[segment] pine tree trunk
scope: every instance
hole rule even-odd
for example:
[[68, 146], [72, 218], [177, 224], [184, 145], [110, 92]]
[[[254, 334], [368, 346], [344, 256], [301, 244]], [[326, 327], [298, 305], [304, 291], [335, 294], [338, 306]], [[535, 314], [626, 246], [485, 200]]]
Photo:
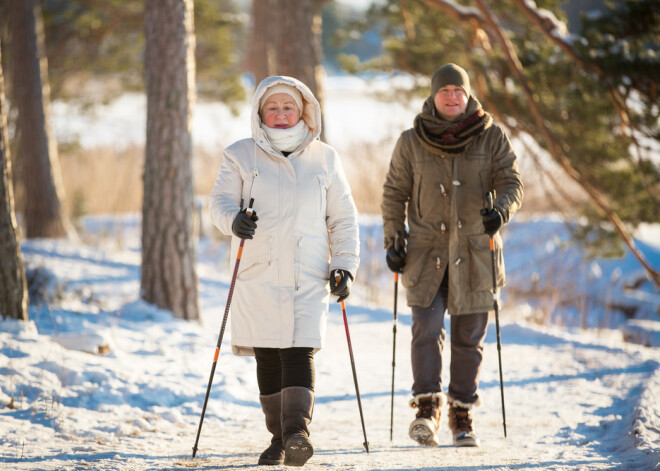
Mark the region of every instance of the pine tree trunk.
[[[250, 43], [249, 52], [246, 58], [246, 69], [252, 72], [257, 85], [264, 79], [269, 76], [274, 69], [272, 49], [274, 49], [270, 40], [272, 19], [269, 15], [272, 9], [270, 5], [275, 0], [252, 0], [252, 28], [250, 38]], [[271, 57], [269, 66], [269, 50]]]
[[13, 192], [6, 113], [4, 82], [2, 70], [2, 62], [0, 56], [0, 316], [7, 317], [28, 321], [27, 294], [26, 277], [18, 238], [17, 227], [14, 213]]
[[19, 137], [17, 160], [20, 164], [22, 180], [25, 192], [25, 229], [27, 238], [52, 238], [63, 237], [74, 230], [62, 210], [63, 189], [56, 142], [50, 126], [49, 110], [50, 104], [50, 93], [44, 44], [43, 23], [40, 9], [37, 0], [10, 0], [10, 25], [11, 39], [9, 43], [13, 73], [13, 94], [18, 110], [17, 129]]
[[308, 86], [319, 102], [323, 111], [324, 95], [322, 85], [324, 71], [321, 64], [322, 58], [321, 35], [322, 27], [320, 11], [324, 1], [300, 0], [253, 0], [252, 12], [253, 24], [251, 39], [251, 56], [248, 64], [257, 84], [267, 76], [278, 75], [293, 76]]
[[190, 320], [199, 318], [195, 239], [193, 230], [194, 200], [192, 169], [191, 115], [195, 99], [195, 77], [193, 7], [192, 0], [147, 0], [145, 9], [146, 49], [145, 65], [147, 97], [147, 125], [142, 232], [142, 262], [141, 297], [148, 302], [172, 311], [175, 316]]
[[271, 40], [275, 48], [277, 74], [295, 77], [307, 85], [318, 100], [322, 102], [322, 79], [323, 69], [321, 63], [322, 58], [321, 41], [321, 22], [320, 9], [316, 6], [316, 2], [308, 0], [271, 0], [272, 8], [271, 25], [275, 28]]

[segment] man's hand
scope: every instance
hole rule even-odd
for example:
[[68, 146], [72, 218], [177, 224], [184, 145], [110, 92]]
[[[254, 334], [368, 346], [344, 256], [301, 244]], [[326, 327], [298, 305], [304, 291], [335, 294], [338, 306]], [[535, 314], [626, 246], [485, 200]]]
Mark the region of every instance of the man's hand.
[[502, 218], [500, 212], [495, 208], [489, 209], [482, 209], [480, 212], [483, 218], [484, 232], [491, 237], [496, 233], [502, 225]]
[[386, 261], [389, 268], [392, 272], [398, 273], [402, 272], [405, 265], [406, 253], [406, 248], [405, 237], [403, 233], [398, 231], [393, 242], [387, 250], [386, 255]]

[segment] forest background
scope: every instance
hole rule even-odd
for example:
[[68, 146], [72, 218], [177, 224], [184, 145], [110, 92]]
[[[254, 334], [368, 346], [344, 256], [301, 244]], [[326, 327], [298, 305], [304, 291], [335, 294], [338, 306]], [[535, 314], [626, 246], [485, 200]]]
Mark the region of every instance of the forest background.
[[[578, 244], [591, 256], [619, 257], [632, 253], [643, 272], [633, 284], [660, 287], [660, 273], [636, 246], [633, 236], [640, 226], [660, 222], [660, 133], [658, 100], [660, 9], [653, 0], [595, 1], [489, 1], [459, 2], [436, 0], [357, 2], [287, 0], [234, 1], [228, 0], [107, 1], [85, 0], [4, 0], [0, 5], [2, 69], [5, 73], [3, 112], [3, 214], [2, 236], [16, 243], [5, 245], [2, 315], [27, 319], [29, 272], [21, 265], [20, 238], [77, 237], [76, 225], [86, 214], [142, 212], [142, 298], [185, 319], [198, 319], [197, 277], [192, 259], [203, 213], [196, 195], [208, 195], [221, 151], [194, 145], [189, 126], [197, 103], [222, 103], [237, 115], [249, 100], [253, 86], [267, 75], [282, 74], [302, 78], [326, 107], [324, 89], [329, 76], [352, 75], [370, 85], [390, 81], [367, 92], [376, 100], [403, 104], [420, 103], [428, 92], [428, 78], [439, 64], [458, 62], [471, 72], [475, 94], [508, 130], [527, 168], [524, 211], [535, 214], [561, 214], [570, 224], [573, 244]], [[116, 100], [129, 93], [147, 94], [146, 145], [84, 147], [75, 139], [57, 142], [50, 121], [52, 103], [75, 105], [79, 111]], [[360, 213], [379, 214], [379, 197], [396, 133], [376, 143], [371, 138], [342, 150], [342, 142], [333, 142], [351, 162], [359, 154], [360, 171], [348, 172]], [[626, 319], [638, 315], [636, 306], [610, 304]], [[547, 299], [547, 287], [533, 287], [522, 295]], [[184, 244], [174, 244], [173, 224], [183, 229]], [[558, 286], [552, 296], [561, 298], [563, 289]], [[171, 199], [170, 208], [157, 202]], [[162, 270], [177, 265], [181, 270]]]

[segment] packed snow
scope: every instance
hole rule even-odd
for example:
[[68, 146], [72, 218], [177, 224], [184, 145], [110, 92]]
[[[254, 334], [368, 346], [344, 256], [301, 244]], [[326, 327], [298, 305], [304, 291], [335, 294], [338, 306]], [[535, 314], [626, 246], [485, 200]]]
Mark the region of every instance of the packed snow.
[[[570, 238], [569, 224], [555, 216], [526, 213], [514, 219], [504, 230], [508, 286], [503, 290], [500, 318], [507, 438], [504, 434], [494, 318], [489, 326], [480, 383], [483, 406], [474, 411], [474, 426], [482, 441], [479, 448], [453, 448], [445, 412], [442, 417], [439, 448], [420, 448], [407, 435], [415, 411], [408, 406], [412, 381], [409, 352], [411, 315], [399, 286], [392, 437], [390, 441], [392, 376], [394, 280], [383, 259], [381, 222], [379, 215], [360, 215], [361, 267], [346, 309], [369, 448], [366, 452], [342, 314], [337, 303], [331, 306], [325, 347], [316, 356], [316, 401], [311, 429], [315, 452], [305, 469], [386, 470], [645, 470], [660, 469], [660, 319], [660, 296], [630, 253], [622, 259], [588, 258]], [[207, 222], [197, 248], [201, 312], [199, 323], [181, 320], [140, 300], [140, 215], [89, 216], [81, 221], [80, 240], [29, 240], [21, 243], [31, 282], [30, 322], [0, 319], [0, 470], [124, 470], [257, 468], [258, 455], [270, 444], [259, 402], [254, 359], [231, 355], [229, 327], [225, 333], [195, 459], [192, 453], [233, 269], [226, 241]], [[375, 140], [397, 133], [414, 117], [416, 106], [409, 109], [370, 108], [369, 131]], [[59, 134], [87, 129], [100, 140], [118, 129], [127, 141], [140, 126], [133, 121], [142, 111], [124, 112], [132, 125], [123, 130], [71, 115], [55, 124]], [[337, 141], [358, 139], [360, 115], [352, 108], [331, 106], [327, 113], [329, 137]], [[643, 226], [637, 234], [636, 244], [654, 268], [660, 266], [660, 226]], [[345, 104], [357, 101], [364, 90], [336, 82], [328, 91], [329, 103], [341, 104], [340, 91]], [[373, 124], [373, 120], [389, 111], [391, 120]], [[450, 380], [443, 371], [443, 385]]]
[[[200, 240], [198, 250], [202, 316], [200, 322], [186, 322], [139, 300], [139, 217], [87, 217], [83, 222], [84, 244], [60, 240], [24, 240], [23, 252], [35, 289], [28, 323], [4, 319], [0, 324], [1, 469], [65, 470], [226, 469], [253, 467], [269, 440], [259, 404], [254, 359], [231, 355], [229, 328], [225, 333], [195, 460], [191, 455], [229, 286], [231, 268], [224, 239], [211, 237]], [[474, 422], [483, 445], [475, 449], [454, 449], [444, 416], [439, 448], [420, 448], [408, 438], [407, 428], [415, 413], [407, 406], [412, 382], [409, 357], [411, 315], [400, 288], [397, 323], [393, 423], [393, 437], [390, 442], [390, 412], [393, 341], [393, 280], [371, 238], [380, 239], [382, 231], [377, 217], [361, 217], [363, 264], [352, 295], [347, 301], [347, 315], [370, 453], [366, 452], [341, 309], [334, 303], [329, 318], [326, 345], [316, 356], [316, 402], [311, 430], [316, 452], [305, 467], [309, 469], [416, 469], [495, 470], [656, 469], [660, 458], [660, 350], [624, 341], [620, 330], [543, 327], [532, 322], [534, 305], [503, 303], [501, 314], [502, 357], [507, 435], [504, 439], [494, 322], [488, 328], [480, 387], [484, 405], [475, 411]], [[527, 246], [511, 244], [505, 256], [511, 272], [530, 273], [527, 264], [545, 266], [550, 244], [558, 243], [564, 226], [561, 222], [545, 222], [545, 244], [534, 220], [511, 223], [506, 235], [509, 242], [531, 240], [547, 249], [531, 252]], [[623, 280], [637, 269], [624, 261], [600, 261], [604, 275], [617, 264]], [[645, 246], [646, 254], [658, 261], [660, 247]]]

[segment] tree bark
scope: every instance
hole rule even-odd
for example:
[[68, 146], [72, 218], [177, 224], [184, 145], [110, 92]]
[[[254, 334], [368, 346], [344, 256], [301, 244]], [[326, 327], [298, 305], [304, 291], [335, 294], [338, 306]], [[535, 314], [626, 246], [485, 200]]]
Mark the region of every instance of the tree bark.
[[0, 316], [28, 321], [27, 290], [25, 272], [20, 248], [16, 221], [14, 211], [13, 189], [7, 125], [4, 83], [1, 56], [0, 59]]
[[196, 271], [196, 251], [193, 226], [194, 206], [194, 195], [192, 175], [192, 152], [191, 119], [195, 98], [195, 79], [193, 5], [192, 0], [147, 0], [145, 11], [146, 45], [145, 65], [147, 98], [147, 131], [143, 199], [141, 296], [146, 301], [173, 312], [174, 316], [190, 320], [199, 318], [198, 293], [198, 281]]
[[253, 24], [251, 39], [249, 69], [253, 74], [257, 84], [268, 76], [283, 75], [294, 77], [308, 86], [321, 105], [322, 111], [324, 107], [323, 75], [321, 37], [322, 26], [321, 17], [321, 7], [327, 1], [293, 0], [253, 0], [252, 8]]
[[9, 45], [13, 67], [13, 95], [18, 111], [17, 128], [19, 139], [17, 153], [17, 159], [21, 167], [21, 180], [25, 190], [25, 210], [24, 214], [26, 238], [53, 238], [62, 237], [74, 231], [64, 212], [61, 203], [64, 193], [62, 183], [56, 142], [50, 126], [50, 93], [44, 43], [43, 24], [40, 7], [37, 0], [10, 0], [10, 26], [11, 38]]

